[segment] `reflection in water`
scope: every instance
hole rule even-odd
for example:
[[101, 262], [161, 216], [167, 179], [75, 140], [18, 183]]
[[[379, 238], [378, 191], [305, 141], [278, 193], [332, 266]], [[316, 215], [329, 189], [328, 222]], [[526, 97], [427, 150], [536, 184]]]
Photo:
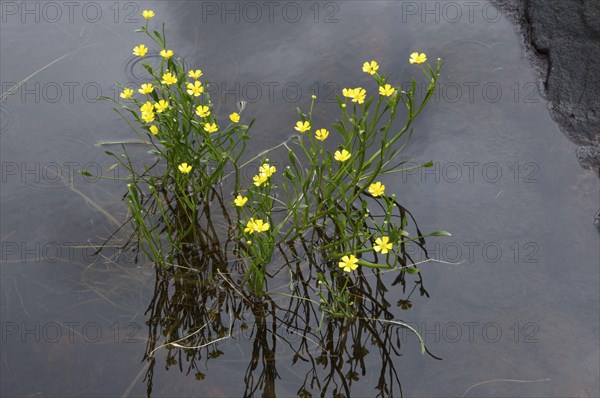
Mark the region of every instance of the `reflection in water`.
[[[401, 381], [397, 366], [404, 334], [415, 330], [398, 320], [398, 310], [411, 309], [411, 296], [418, 291], [421, 296], [428, 296], [420, 274], [416, 274], [411, 288], [407, 288], [407, 276], [403, 271], [388, 287], [383, 277], [384, 271], [375, 268], [372, 273], [359, 268], [348, 289], [353, 317], [324, 315], [335, 300], [337, 284], [346, 284], [346, 278], [332, 261], [324, 261], [317, 249], [323, 243], [302, 240], [278, 246], [278, 259], [271, 264], [276, 269], [270, 272], [269, 279], [282, 284], [261, 296], [250, 294], [243, 284], [244, 263], [236, 257], [236, 249], [229, 249], [235, 231], [218, 192], [214, 191], [212, 203], [224, 210], [218, 222], [206, 217], [198, 221], [199, 244], [186, 246], [186, 250], [174, 252], [176, 263], [187, 266], [157, 267], [154, 295], [147, 310], [148, 339], [144, 359], [148, 364], [145, 376], [148, 396], [152, 395], [157, 351], [166, 350], [166, 370], [174, 367], [200, 381], [206, 379], [200, 364], [226, 356], [219, 345], [229, 339], [239, 340], [240, 344], [251, 344], [244, 380], [244, 396], [276, 397], [277, 384], [281, 377], [278, 372], [278, 365], [302, 375], [293, 387], [299, 396], [329, 396], [350, 397], [353, 384], [363, 379], [376, 380], [373, 386], [379, 396], [402, 396]], [[395, 307], [386, 298], [386, 291], [401, 288], [404, 294]], [[402, 262], [412, 261], [404, 244], [401, 254]], [[324, 277], [332, 282], [329, 288], [323, 281]], [[291, 349], [291, 355], [280, 355], [278, 348], [287, 354]], [[222, 231], [229, 232], [223, 240]]]
[[[154, 296], [147, 311], [149, 337], [144, 358], [149, 364], [145, 377], [148, 396], [152, 394], [154, 369], [157, 363], [155, 355], [158, 350], [167, 349], [166, 369], [175, 367], [199, 380], [206, 378], [200, 364], [225, 355], [219, 348], [219, 341], [231, 338], [251, 341], [252, 350], [244, 377], [244, 396], [276, 397], [276, 384], [278, 379], [277, 364], [285, 368], [297, 366], [305, 374], [301, 383], [294, 387], [299, 396], [351, 396], [352, 384], [362, 379], [376, 379], [377, 396], [402, 395], [400, 376], [396, 367], [405, 330], [401, 323], [393, 321], [395, 315], [391, 310], [392, 304], [385, 300], [386, 288], [377, 274], [372, 285], [365, 283], [352, 289], [359, 315], [354, 319], [339, 317], [325, 320], [318, 313], [313, 303], [299, 298], [293, 292], [282, 301], [276, 292], [261, 298], [245, 295], [230, 281], [228, 286], [213, 283], [216, 276], [210, 268], [199, 271], [172, 268], [167, 270], [158, 268]], [[316, 280], [314, 276], [300, 282], [295, 289], [314, 290], [310, 283]], [[284, 346], [284, 353], [291, 349], [293, 356], [278, 356], [278, 346]], [[422, 295], [427, 294], [420, 279], [415, 285]], [[371, 357], [369, 369], [365, 366], [367, 356]], [[408, 299], [398, 304], [403, 310]]]

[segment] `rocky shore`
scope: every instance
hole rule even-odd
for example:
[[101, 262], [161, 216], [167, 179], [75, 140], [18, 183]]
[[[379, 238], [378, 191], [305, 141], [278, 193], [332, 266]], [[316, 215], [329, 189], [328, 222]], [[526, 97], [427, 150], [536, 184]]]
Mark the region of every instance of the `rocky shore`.
[[[540, 75], [540, 83], [543, 94], [549, 102], [551, 115], [569, 139], [577, 145], [577, 157], [583, 167], [594, 170], [600, 177], [600, 0], [493, 0], [496, 5], [513, 18], [519, 27], [524, 39], [524, 45], [532, 63]], [[596, 226], [600, 232], [600, 212], [595, 219]]]

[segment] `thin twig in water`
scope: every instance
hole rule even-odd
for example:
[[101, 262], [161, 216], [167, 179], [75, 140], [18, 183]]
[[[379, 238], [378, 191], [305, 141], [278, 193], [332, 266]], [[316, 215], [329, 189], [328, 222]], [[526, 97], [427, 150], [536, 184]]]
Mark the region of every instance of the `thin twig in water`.
[[166, 343], [156, 348], [148, 354], [152, 356], [155, 351], [161, 348], [169, 345], [180, 348], [189, 349], [200, 349], [217, 342], [232, 337], [233, 319], [233, 315], [230, 311], [230, 324], [229, 328], [228, 335], [221, 337], [204, 344], [197, 346], [185, 346], [176, 344], [176, 342], [184, 340], [192, 336], [200, 331], [209, 324], [208, 323], [204, 325], [199, 329], [193, 333], [180, 339], [173, 342]]
[[135, 385], [142, 376], [147, 370], [150, 364], [150, 362], [146, 362], [146, 363], [134, 378], [128, 387], [125, 391], [120, 397], [124, 398], [128, 397]]
[[473, 385], [466, 390], [461, 397], [461, 398], [465, 398], [468, 392], [472, 389], [478, 386], [489, 383], [498, 382], [507, 382], [526, 383], [539, 382], [550, 381], [551, 379], [529, 380], [504, 379], [496, 379], [494, 380], [490, 380], [481, 382], [474, 385]]
[[22, 80], [12, 87], [7, 91], [0, 96], [0, 102], [4, 101], [6, 97], [12, 94], [17, 91], [20, 87], [22, 85], [37, 74], [47, 68], [67, 57], [83, 49], [90, 47], [99, 45], [99, 43], [95, 44], [92, 44], [79, 48], [67, 53], [51, 62], [39, 69], [34, 72]]

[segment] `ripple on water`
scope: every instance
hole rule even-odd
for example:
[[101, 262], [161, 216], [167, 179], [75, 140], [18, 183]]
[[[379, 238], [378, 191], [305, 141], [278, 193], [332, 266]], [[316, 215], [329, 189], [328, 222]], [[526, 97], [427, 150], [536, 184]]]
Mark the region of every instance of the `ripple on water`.
[[[125, 60], [122, 67], [125, 71], [129, 83], [141, 83], [148, 82], [152, 77], [144, 67], [143, 65], [145, 60], [153, 69], [159, 68], [163, 59], [158, 53], [149, 53], [144, 57], [132, 56]], [[184, 58], [183, 62], [186, 70], [190, 70], [190, 64]], [[177, 57], [176, 53], [173, 57]]]
[[459, 38], [450, 41], [442, 45], [440, 49], [440, 55], [446, 66], [451, 68], [452, 75], [466, 73], [473, 74], [473, 70], [478, 72], [476, 73], [489, 72], [496, 70], [497, 66], [502, 65], [501, 51], [496, 50], [494, 44], [483, 40], [470, 38]]
[[12, 110], [5, 104], [0, 103], [0, 135], [4, 135], [5, 133], [9, 131], [14, 121], [14, 116]]

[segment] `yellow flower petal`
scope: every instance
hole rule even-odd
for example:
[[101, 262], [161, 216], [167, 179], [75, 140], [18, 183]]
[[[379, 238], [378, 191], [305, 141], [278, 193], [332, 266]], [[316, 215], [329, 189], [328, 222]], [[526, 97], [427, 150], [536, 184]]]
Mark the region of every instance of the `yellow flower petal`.
[[196, 81], [193, 83], [189, 83], [186, 85], [187, 91], [188, 94], [193, 95], [197, 97], [201, 95], [204, 92], [204, 88], [201, 83], [202, 82]]
[[147, 84], [142, 84], [139, 90], [138, 91], [142, 94], [149, 94], [153, 92], [154, 88], [152, 84], [150, 83], [145, 83]]
[[152, 103], [150, 101], [146, 101], [140, 108], [140, 111], [143, 113], [151, 113], [154, 111], [154, 107]]
[[343, 151], [339, 151], [339, 150], [334, 153], [334, 159], [337, 161], [344, 162], [348, 160], [351, 156], [350, 152], [349, 152], [345, 149], [341, 150]]
[[259, 175], [264, 175], [267, 177], [269, 177], [273, 175], [276, 171], [276, 167], [274, 166], [272, 166], [267, 163], [266, 163], [259, 167]]
[[323, 141], [328, 137], [329, 133], [329, 131], [325, 129], [319, 129], [315, 132], [315, 136], [317, 140]]
[[422, 53], [414, 52], [410, 54], [409, 62], [412, 64], [419, 64], [427, 61], [427, 57], [425, 53]]
[[148, 49], [144, 44], [140, 44], [139, 46], [134, 47], [133, 51], [133, 55], [141, 57], [145, 56], [148, 50]]
[[192, 169], [192, 166], [184, 162], [179, 165], [178, 168], [181, 173], [185, 174], [189, 173]]
[[341, 260], [338, 264], [340, 268], [341, 268], [346, 272], [350, 272], [358, 268], [358, 259], [353, 255], [347, 256], [349, 255], [346, 255], [341, 258]]
[[268, 179], [268, 177], [264, 174], [261, 173], [253, 177], [253, 182], [255, 186], [259, 186], [266, 182]]
[[198, 69], [199, 70], [191, 70], [188, 72], [188, 76], [196, 80], [203, 75], [202, 71]]
[[369, 73], [370, 75], [374, 75], [379, 68], [379, 66], [377, 62], [373, 60], [374, 61], [366, 62], [363, 65], [363, 72]]
[[156, 108], [157, 113], [161, 113], [168, 108], [169, 104], [168, 101], [163, 100], [159, 100], [158, 102], [154, 104], [155, 110]]
[[366, 97], [366, 90], [362, 88], [358, 87], [353, 90], [352, 102], [356, 102], [360, 104], [364, 103], [364, 101]]
[[130, 99], [132, 96], [134, 92], [132, 89], [127, 88], [126, 87], [120, 95], [121, 98], [126, 99]]
[[386, 254], [393, 248], [393, 244], [389, 242], [389, 237], [385, 236], [376, 239], [375, 244], [372, 248], [377, 252], [381, 252], [382, 254]]
[[368, 189], [368, 191], [373, 197], [377, 197], [383, 195], [385, 190], [385, 185], [381, 184], [381, 182], [378, 182], [371, 184]]
[[151, 10], [143, 10], [142, 15], [146, 20], [148, 20], [155, 16], [155, 13]]
[[234, 204], [239, 207], [241, 207], [245, 205], [249, 198], [238, 195], [234, 200]]
[[310, 130], [311, 126], [310, 127], [310, 122], [306, 121], [302, 122], [303, 121], [297, 121], [295, 126], [294, 129], [302, 133], [306, 132], [306, 131]]
[[395, 89], [389, 84], [385, 84], [384, 86], [380, 86], [379, 89], [379, 93], [380, 95], [389, 97], [390, 96], [395, 92]]
[[204, 126], [204, 130], [209, 133], [213, 133], [218, 131], [218, 127], [216, 123], [206, 123]]
[[238, 113], [234, 112], [229, 115], [230, 120], [234, 123], [238, 123], [240, 119], [240, 115]]
[[162, 50], [161, 50], [159, 54], [165, 59], [167, 59], [171, 58], [174, 54], [172, 50], [168, 50], [164, 49]]
[[205, 106], [201, 105], [196, 108], [196, 114], [202, 118], [207, 117], [210, 115], [210, 110], [208, 106]]
[[166, 72], [168, 73], [163, 74], [162, 78], [161, 83], [168, 85], [174, 84], [177, 82], [177, 78], [170, 72]]

